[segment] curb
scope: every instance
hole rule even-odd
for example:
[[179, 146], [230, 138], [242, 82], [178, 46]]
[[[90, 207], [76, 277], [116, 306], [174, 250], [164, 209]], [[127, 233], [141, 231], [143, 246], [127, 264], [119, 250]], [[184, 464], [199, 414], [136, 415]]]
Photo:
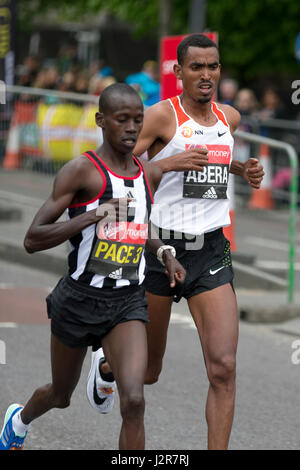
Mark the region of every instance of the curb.
[[64, 275], [68, 271], [67, 264], [67, 257], [64, 259], [50, 254], [42, 253], [38, 253], [28, 254], [23, 247], [21, 247], [0, 241], [0, 258], [7, 261], [23, 265], [31, 268], [49, 272], [60, 275]]
[[282, 323], [295, 318], [300, 317], [300, 307], [293, 305], [283, 305], [275, 307], [240, 307], [240, 319], [247, 322], [252, 323]]

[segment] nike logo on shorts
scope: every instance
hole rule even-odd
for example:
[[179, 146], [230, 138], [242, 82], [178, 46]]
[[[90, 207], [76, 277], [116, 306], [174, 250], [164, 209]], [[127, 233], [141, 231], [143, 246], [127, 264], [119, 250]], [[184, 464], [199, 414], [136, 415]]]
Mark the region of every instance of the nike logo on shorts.
[[212, 275], [216, 274], [216, 273], [226, 267], [224, 266], [221, 267], [215, 270], [210, 269], [209, 273]]

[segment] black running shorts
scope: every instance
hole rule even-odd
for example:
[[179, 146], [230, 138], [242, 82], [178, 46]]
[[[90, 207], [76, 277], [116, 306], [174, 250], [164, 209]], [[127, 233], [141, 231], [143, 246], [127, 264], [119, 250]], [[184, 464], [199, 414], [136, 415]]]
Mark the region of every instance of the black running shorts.
[[[173, 297], [175, 302], [179, 302], [182, 296], [187, 299], [195, 295], [229, 283], [233, 286], [232, 282], [234, 276], [231, 257], [230, 247], [230, 243], [225, 237], [221, 228], [204, 235], [204, 242], [202, 237], [191, 239], [191, 235], [180, 234], [173, 232], [168, 232], [169, 239], [164, 238], [164, 231], [159, 228], [159, 235], [164, 244], [174, 246], [176, 250], [176, 257], [187, 271], [186, 279], [183, 285], [177, 284], [175, 288], [170, 288], [169, 280], [165, 272], [164, 266], [159, 262], [154, 254], [148, 251], [146, 253], [146, 260], [147, 270], [144, 284], [147, 292], [161, 296], [168, 296]], [[203, 248], [194, 249], [198, 246]]]
[[78, 347], [93, 346], [94, 351], [101, 346], [101, 339], [118, 324], [132, 320], [140, 320], [144, 322], [148, 322], [148, 317], [147, 302], [145, 294], [145, 290], [143, 286], [131, 286], [114, 289], [110, 288], [96, 288], [91, 286], [87, 286], [74, 280], [69, 276], [65, 276], [60, 280], [55, 288], [50, 295], [46, 298], [48, 315], [51, 320], [51, 332], [62, 342], [66, 345], [72, 347]]

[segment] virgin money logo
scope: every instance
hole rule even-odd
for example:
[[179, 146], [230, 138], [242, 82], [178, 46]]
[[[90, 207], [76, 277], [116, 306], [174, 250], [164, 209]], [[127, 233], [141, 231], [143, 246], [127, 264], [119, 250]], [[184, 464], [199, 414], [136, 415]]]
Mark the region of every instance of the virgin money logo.
[[131, 243], [144, 244], [147, 238], [148, 234], [148, 224], [137, 224], [133, 222], [125, 222], [113, 223], [107, 223], [100, 227], [99, 231], [98, 238], [104, 240], [122, 241], [124, 243]]
[[99, 238], [111, 240], [116, 240], [120, 241], [127, 237], [127, 231], [126, 222], [113, 223], [112, 221], [112, 223], [108, 223], [103, 226], [101, 235], [103, 235]]
[[[206, 144], [206, 145], [208, 152], [208, 163], [230, 164], [231, 156], [231, 150], [229, 145], [212, 145]], [[186, 144], [185, 146], [185, 150], [188, 150], [194, 148], [199, 148], [203, 147], [202, 145], [190, 144]]]

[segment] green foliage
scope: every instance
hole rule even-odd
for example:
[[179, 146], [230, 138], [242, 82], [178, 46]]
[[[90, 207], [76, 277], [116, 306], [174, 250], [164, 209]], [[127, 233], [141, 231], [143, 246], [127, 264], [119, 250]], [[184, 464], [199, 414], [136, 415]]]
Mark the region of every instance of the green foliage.
[[[219, 41], [222, 62], [231, 73], [241, 76], [246, 79], [253, 79], [259, 74], [271, 72], [277, 72], [282, 75], [294, 73], [299, 73], [299, 65], [296, 61], [294, 51], [295, 38], [300, 31], [300, 2], [295, 0], [249, 0], [245, 1], [237, 0], [207, 0], [207, 16], [206, 20], [207, 30], [219, 32]], [[135, 25], [137, 34], [141, 36], [145, 33], [158, 37], [160, 0], [64, 0], [60, 4], [61, 17], [67, 19], [82, 18], [87, 13], [97, 14], [102, 10], [110, 12], [122, 19]], [[48, 9], [57, 9], [57, 0], [22, 0], [19, 14], [21, 30], [37, 13], [45, 15]], [[188, 34], [189, 1], [171, 0], [172, 10], [170, 21], [170, 34]]]
[[295, 38], [300, 30], [300, 3], [293, 0], [253, 0], [245, 2], [238, 0], [216, 0], [208, 1], [207, 20], [207, 25], [210, 30], [219, 31], [220, 49], [222, 61], [228, 68], [238, 70], [244, 77], [253, 79], [259, 74], [273, 72], [278, 72], [283, 75], [299, 71], [299, 66], [296, 61], [294, 53]]

